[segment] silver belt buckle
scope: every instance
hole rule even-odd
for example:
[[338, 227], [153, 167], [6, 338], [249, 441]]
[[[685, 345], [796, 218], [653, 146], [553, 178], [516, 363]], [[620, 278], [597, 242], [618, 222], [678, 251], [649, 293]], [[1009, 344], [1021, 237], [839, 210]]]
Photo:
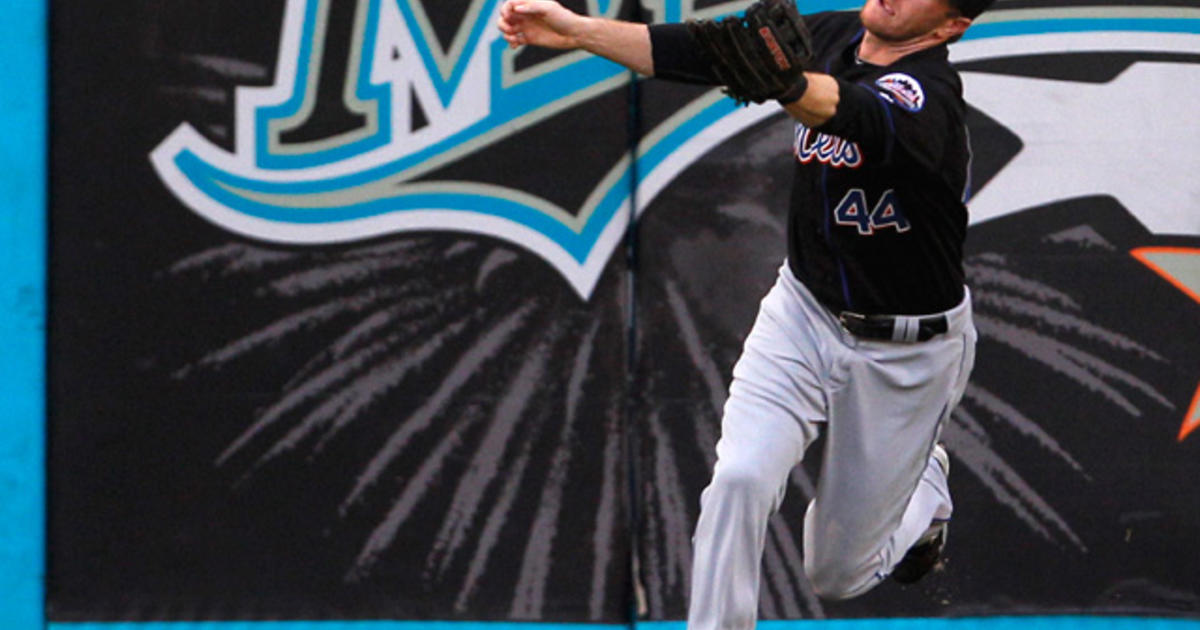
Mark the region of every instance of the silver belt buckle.
[[853, 323], [866, 324], [867, 316], [862, 314], [848, 311], [841, 311], [838, 316], [838, 318], [841, 324], [848, 329]]
[[858, 337], [865, 333], [867, 329], [868, 316], [864, 314], [848, 311], [841, 311], [838, 315], [838, 319], [843, 329], [853, 336]]

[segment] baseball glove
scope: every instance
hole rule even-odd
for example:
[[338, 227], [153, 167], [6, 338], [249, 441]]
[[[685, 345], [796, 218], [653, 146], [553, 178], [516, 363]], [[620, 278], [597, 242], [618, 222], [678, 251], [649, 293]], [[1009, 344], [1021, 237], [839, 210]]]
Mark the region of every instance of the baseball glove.
[[760, 0], [748, 8], [743, 17], [730, 16], [720, 20], [690, 20], [687, 27], [728, 94], [740, 104], [759, 103], [784, 97], [802, 81], [801, 76], [811, 60], [812, 43], [809, 31], [792, 0]]

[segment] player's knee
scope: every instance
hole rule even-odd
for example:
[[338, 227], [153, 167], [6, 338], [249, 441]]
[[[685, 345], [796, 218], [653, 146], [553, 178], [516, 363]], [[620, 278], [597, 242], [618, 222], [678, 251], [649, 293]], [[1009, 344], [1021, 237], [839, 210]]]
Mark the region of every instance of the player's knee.
[[768, 509], [773, 509], [779, 498], [781, 482], [765, 472], [762, 466], [757, 466], [752, 463], [738, 463], [722, 462], [716, 470], [707, 492], [726, 497], [737, 497]]
[[832, 600], [848, 599], [859, 595], [868, 590], [873, 583], [872, 573], [834, 561], [819, 562], [805, 558], [805, 565], [806, 572], [814, 592], [821, 598]]

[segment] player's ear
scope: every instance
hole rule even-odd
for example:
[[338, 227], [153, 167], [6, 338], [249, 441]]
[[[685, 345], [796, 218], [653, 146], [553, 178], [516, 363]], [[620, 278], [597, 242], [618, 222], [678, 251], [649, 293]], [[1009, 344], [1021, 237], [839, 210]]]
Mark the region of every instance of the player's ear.
[[961, 15], [954, 15], [948, 18], [939, 29], [939, 33], [944, 41], [957, 41], [970, 26], [973, 23], [971, 19]]

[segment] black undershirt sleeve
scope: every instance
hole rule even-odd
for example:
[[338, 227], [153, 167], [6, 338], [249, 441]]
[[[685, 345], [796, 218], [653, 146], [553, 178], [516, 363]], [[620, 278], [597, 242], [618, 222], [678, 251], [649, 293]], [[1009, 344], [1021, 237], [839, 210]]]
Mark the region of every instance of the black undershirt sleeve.
[[693, 39], [685, 24], [679, 23], [649, 25], [649, 31], [651, 40], [654, 77], [668, 80], [687, 83], [710, 85], [718, 85], [719, 81]]

